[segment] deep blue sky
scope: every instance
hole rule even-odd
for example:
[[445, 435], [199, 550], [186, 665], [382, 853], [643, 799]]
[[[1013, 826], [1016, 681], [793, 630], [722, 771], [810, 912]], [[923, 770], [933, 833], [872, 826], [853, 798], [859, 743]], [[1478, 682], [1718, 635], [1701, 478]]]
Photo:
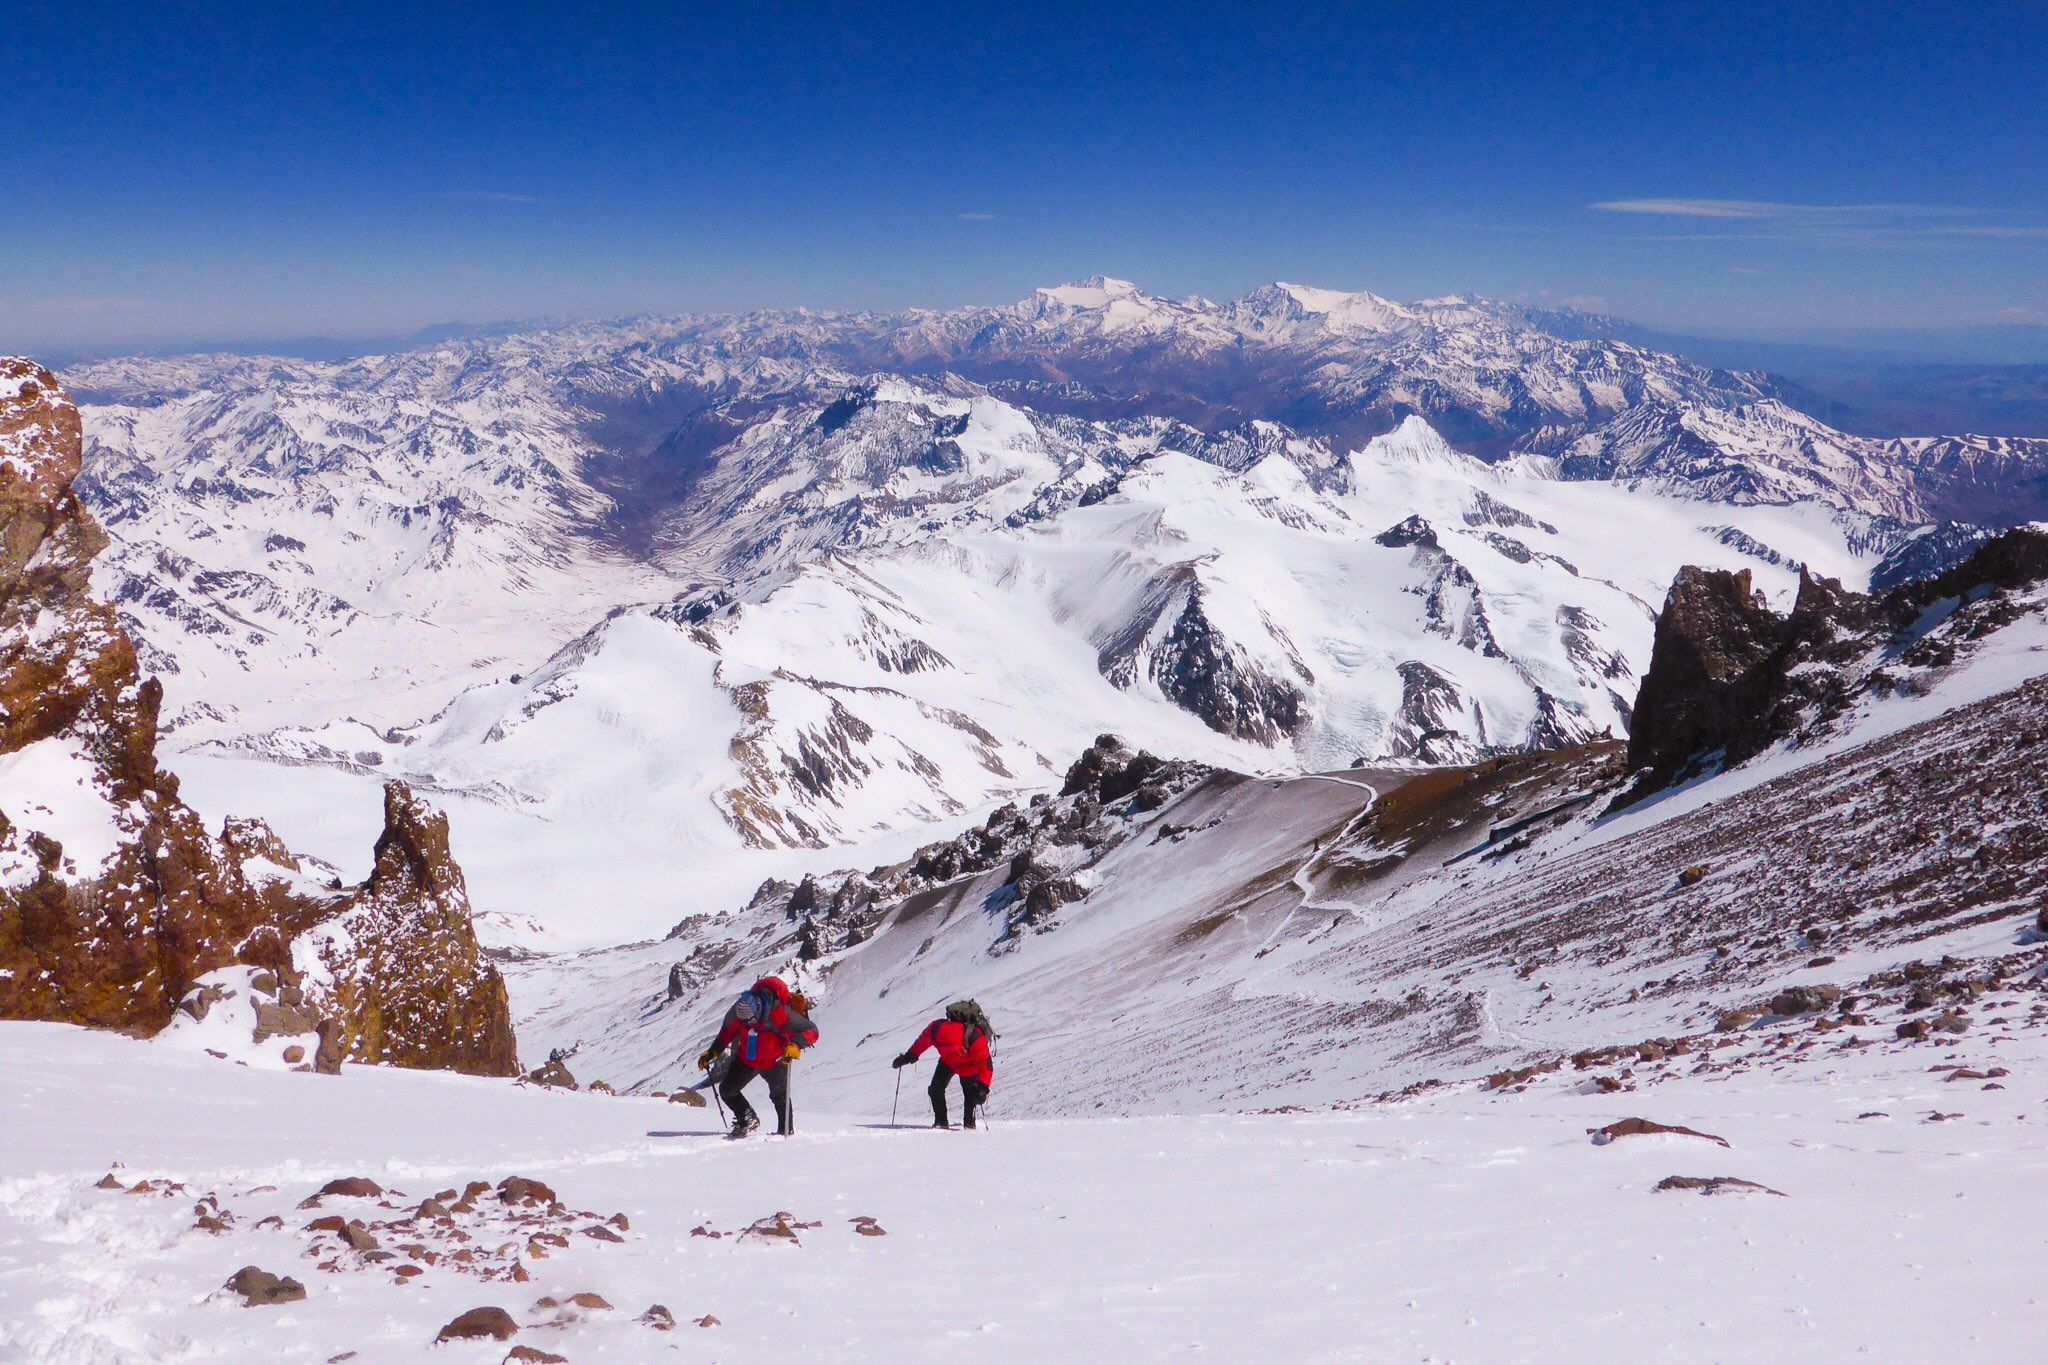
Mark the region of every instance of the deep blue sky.
[[1489, 5], [1281, 6], [686, 4], [585, 5], [310, 3], [271, 6], [17, 6], [9, 9], [0, 72], [9, 147], [0, 164], [0, 347], [401, 331], [436, 321], [800, 304], [827, 307], [995, 302], [1090, 272], [1124, 275], [1159, 293], [1229, 296], [1276, 277], [1407, 298], [1457, 292], [1583, 304], [1675, 329], [1777, 337], [1831, 328], [2048, 321], [2048, 51], [2041, 5]]

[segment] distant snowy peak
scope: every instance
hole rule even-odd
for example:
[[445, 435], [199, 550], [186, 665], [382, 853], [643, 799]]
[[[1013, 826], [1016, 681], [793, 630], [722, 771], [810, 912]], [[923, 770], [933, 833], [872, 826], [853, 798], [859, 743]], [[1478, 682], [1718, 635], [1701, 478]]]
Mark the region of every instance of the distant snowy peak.
[[1226, 315], [1247, 337], [1268, 340], [1308, 340], [1320, 335], [1385, 335], [1418, 325], [1418, 312], [1367, 292], [1344, 292], [1281, 282], [1262, 287], [1227, 306]]
[[1100, 275], [1095, 275], [1066, 285], [1040, 288], [1033, 293], [1053, 304], [1074, 310], [1092, 310], [1108, 308], [1115, 301], [1133, 301], [1150, 312], [1148, 303], [1160, 301], [1151, 300], [1132, 282]]
[[1576, 440], [1564, 453], [1566, 472], [1583, 477], [1661, 480], [1706, 498], [1737, 503], [1782, 503], [1811, 500], [1912, 522], [1929, 520], [1930, 509], [1910, 467], [1889, 444], [1846, 435], [1777, 401], [1766, 399], [1722, 408], [1650, 402], [1630, 409], [1612, 422]]

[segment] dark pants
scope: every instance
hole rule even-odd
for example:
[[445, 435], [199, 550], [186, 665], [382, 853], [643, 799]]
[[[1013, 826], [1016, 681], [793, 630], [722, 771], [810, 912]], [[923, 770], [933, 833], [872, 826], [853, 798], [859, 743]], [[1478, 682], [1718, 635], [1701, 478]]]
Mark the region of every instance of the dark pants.
[[[947, 1085], [958, 1074], [941, 1060], [936, 1067], [928, 1092], [931, 1101], [936, 1125], [946, 1126], [948, 1122]], [[964, 1109], [963, 1125], [968, 1128], [976, 1128], [976, 1110], [989, 1096], [989, 1087], [973, 1077], [960, 1075]]]
[[732, 1064], [725, 1079], [719, 1086], [719, 1093], [737, 1121], [754, 1117], [755, 1112], [741, 1092], [757, 1076], [766, 1076], [770, 1100], [778, 1118], [778, 1135], [789, 1135], [793, 1130], [788, 1091], [788, 1067], [779, 1063], [762, 1073], [735, 1060]]

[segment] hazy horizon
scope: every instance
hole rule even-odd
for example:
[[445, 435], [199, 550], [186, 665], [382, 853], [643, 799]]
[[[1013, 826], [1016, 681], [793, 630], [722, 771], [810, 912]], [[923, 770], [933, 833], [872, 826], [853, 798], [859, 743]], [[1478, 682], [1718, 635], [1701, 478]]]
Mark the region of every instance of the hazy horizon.
[[1233, 297], [1276, 277], [1408, 300], [1462, 293], [1607, 313], [1665, 333], [1776, 341], [2048, 323], [2047, 61], [2037, 19], [2012, 6], [1963, 13], [1736, 14], [1712, 5], [1611, 5], [1323, 8], [1045, 6], [976, 14], [939, 6], [688, 8], [623, 4], [601, 25], [569, 27], [551, 7], [312, 3], [253, 15], [222, 9], [21, 7], [11, 30], [16, 139], [4, 168], [0, 337], [12, 349], [106, 352], [214, 340], [400, 337], [447, 319], [580, 318], [779, 307], [886, 310], [1013, 301], [1038, 286], [1105, 272], [1165, 296]]

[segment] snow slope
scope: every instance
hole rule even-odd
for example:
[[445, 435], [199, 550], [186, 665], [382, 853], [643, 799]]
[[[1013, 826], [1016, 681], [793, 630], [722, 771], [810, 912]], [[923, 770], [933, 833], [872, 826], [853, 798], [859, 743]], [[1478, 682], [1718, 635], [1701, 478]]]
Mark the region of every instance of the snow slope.
[[[1200, 1356], [1313, 1360], [1692, 1361], [1794, 1353], [1879, 1362], [2028, 1360], [2048, 1329], [2048, 1306], [2030, 1276], [2042, 1242], [2029, 1216], [2042, 1200], [2043, 1034], [1960, 1041], [1941, 1060], [2013, 1071], [2001, 1091], [1945, 1082], [1919, 1051], [1867, 1050], [1602, 1094], [1563, 1078], [1509, 1095], [1464, 1086], [1345, 1113], [1049, 1122], [994, 1117], [990, 1132], [936, 1133], [889, 1127], [887, 1082], [844, 1116], [802, 1112], [796, 1139], [721, 1143], [708, 1112], [654, 1101], [564, 1095], [444, 1076], [350, 1069], [340, 1079], [245, 1069], [118, 1037], [0, 1024], [0, 1094], [12, 1140], [0, 1155], [0, 1353], [52, 1362], [366, 1359], [500, 1361], [505, 1343], [430, 1344], [441, 1326], [470, 1307], [500, 1305], [523, 1326], [516, 1341], [583, 1361], [790, 1356], [839, 1360], [1100, 1361]], [[546, 1180], [573, 1209], [628, 1215], [622, 1244], [583, 1238], [526, 1265], [529, 1282], [480, 1282], [443, 1263], [402, 1284], [389, 1269], [345, 1252], [317, 1271], [302, 1226], [326, 1212], [385, 1222], [436, 1190], [515, 1174]], [[208, 1296], [247, 1263], [303, 1281], [304, 1302], [252, 1309]], [[344, 1198], [301, 1212], [302, 1198], [337, 1176], [366, 1176], [409, 1197], [395, 1210]], [[1726, 1138], [1636, 1137], [1596, 1147], [1586, 1131], [1638, 1113]], [[1783, 1193], [1709, 1197], [1653, 1189], [1668, 1175], [1741, 1177]], [[615, 1305], [557, 1327], [536, 1302], [586, 1291]], [[729, 1235], [785, 1209], [801, 1224], [797, 1242]], [[122, 1181], [180, 1182], [171, 1196], [92, 1188], [113, 1161]], [[210, 1194], [235, 1218], [220, 1235], [194, 1229], [193, 1201]], [[635, 1321], [654, 1302], [681, 1325], [663, 1334]], [[110, 1125], [108, 1116], [144, 1104], [153, 1120], [139, 1129]], [[885, 1236], [857, 1235], [858, 1216], [876, 1219]]]

